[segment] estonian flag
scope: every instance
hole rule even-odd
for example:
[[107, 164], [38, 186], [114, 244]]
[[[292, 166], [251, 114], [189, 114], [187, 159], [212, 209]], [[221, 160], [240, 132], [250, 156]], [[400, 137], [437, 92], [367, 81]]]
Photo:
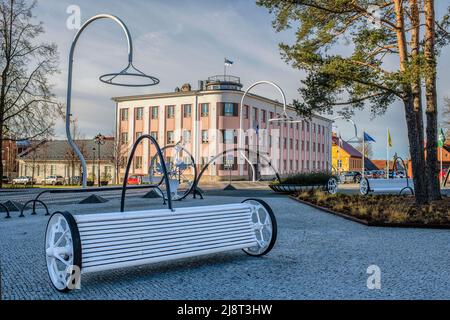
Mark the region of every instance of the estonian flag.
[[370, 135], [365, 132], [364, 133], [364, 141], [367, 142], [376, 142]]
[[234, 64], [234, 62], [226, 58], [225, 58], [224, 62], [225, 66], [232, 66], [230, 65]]

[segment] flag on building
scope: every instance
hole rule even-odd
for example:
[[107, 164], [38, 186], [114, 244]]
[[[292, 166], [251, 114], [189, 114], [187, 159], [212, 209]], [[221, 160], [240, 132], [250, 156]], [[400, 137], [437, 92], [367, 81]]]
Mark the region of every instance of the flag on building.
[[225, 66], [230, 66], [234, 64], [234, 62], [226, 58], [225, 58], [224, 62]]
[[364, 133], [364, 141], [367, 142], [376, 142], [370, 135], [365, 132]]
[[445, 134], [442, 127], [441, 129], [440, 127], [440, 129], [438, 137], [438, 147], [442, 148], [444, 146], [445, 142], [446, 139]]
[[391, 147], [392, 147], [392, 141], [389, 129], [388, 130], [388, 146]]

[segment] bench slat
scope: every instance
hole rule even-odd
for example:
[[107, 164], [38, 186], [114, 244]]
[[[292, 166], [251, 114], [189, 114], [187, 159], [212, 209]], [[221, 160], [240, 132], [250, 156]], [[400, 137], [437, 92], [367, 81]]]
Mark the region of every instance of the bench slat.
[[[209, 228], [195, 231], [189, 230], [185, 232], [173, 233], [174, 234], [158, 235], [153, 234], [143, 235], [129, 235], [131, 236], [113, 238], [96, 241], [88, 240], [83, 242], [83, 248], [87, 249], [92, 248], [105, 247], [109, 245], [113, 246], [118, 244], [127, 243], [134, 243], [144, 241], [152, 241], [160, 239], [171, 239], [176, 237], [180, 239], [183, 235], [188, 238], [193, 237], [200, 235], [205, 235], [216, 234], [220, 228], [214, 226], [214, 229]], [[240, 226], [235, 226], [232, 228], [227, 228], [220, 231], [222, 232], [227, 232], [230, 230], [236, 231], [245, 230], [248, 228], [248, 225], [244, 225]]]
[[245, 243], [239, 243], [234, 245], [226, 246], [221, 246], [206, 248], [202, 250], [194, 251], [188, 251], [176, 253], [169, 255], [162, 255], [156, 256], [133, 260], [123, 261], [118, 261], [107, 264], [101, 264], [94, 266], [87, 267], [83, 265], [82, 273], [86, 273], [93, 272], [109, 270], [118, 268], [129, 267], [137, 266], [145, 264], [154, 263], [173, 260], [192, 257], [197, 256], [210, 254], [220, 252], [227, 250], [231, 250], [247, 248], [256, 245], [256, 242], [249, 242]]
[[89, 233], [95, 231], [106, 230], [126, 229], [130, 229], [134, 227], [149, 226], [161, 226], [168, 227], [173, 225], [191, 222], [194, 223], [196, 222], [217, 221], [224, 219], [236, 218], [241, 217], [249, 217], [249, 211], [242, 211], [240, 212], [226, 213], [207, 216], [195, 217], [182, 218], [174, 219], [166, 219], [162, 218], [143, 221], [137, 222], [125, 221], [122, 223], [117, 223], [113, 225], [104, 225], [100, 224], [97, 226], [91, 226], [87, 227], [82, 224], [78, 226], [80, 233]]
[[108, 263], [108, 261], [123, 258], [129, 258], [138, 259], [154, 254], [170, 254], [173, 252], [178, 252], [182, 250], [188, 249], [193, 251], [207, 247], [219, 245], [225, 245], [256, 240], [248, 233], [239, 236], [235, 236], [224, 239], [218, 238], [207, 240], [195, 240], [183, 242], [177, 242], [153, 245], [148, 245], [144, 248], [140, 249], [132, 248], [116, 251], [104, 251], [100, 253], [90, 254], [83, 254], [83, 263], [87, 266], [95, 264], [99, 262]]
[[248, 234], [248, 227], [242, 227], [231, 230], [222, 231], [218, 236], [216, 231], [211, 232], [197, 233], [198, 234], [192, 233], [185, 234], [182, 236], [173, 236], [173, 235], [162, 237], [156, 237], [138, 238], [133, 240], [125, 241], [117, 241], [105, 243], [100, 243], [88, 245], [83, 245], [83, 254], [90, 254], [95, 252], [110, 251], [115, 250], [126, 249], [130, 247], [141, 247], [145, 246], [149, 244], [156, 244], [173, 243], [173, 241], [184, 241], [186, 242], [192, 240], [205, 240], [232, 236], [236, 236], [244, 234]]

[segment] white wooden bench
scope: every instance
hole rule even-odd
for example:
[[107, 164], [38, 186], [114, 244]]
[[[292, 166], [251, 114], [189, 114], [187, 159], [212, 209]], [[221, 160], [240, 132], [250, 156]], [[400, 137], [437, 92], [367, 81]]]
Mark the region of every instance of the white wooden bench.
[[374, 179], [362, 178], [360, 184], [360, 193], [363, 195], [367, 195], [372, 192], [374, 193], [379, 192], [398, 192], [401, 196], [405, 191], [409, 190], [411, 194], [414, 194], [414, 185], [412, 179], [401, 178], [387, 179]]
[[169, 209], [152, 210], [133, 212], [120, 212], [99, 214], [73, 215], [67, 212], [56, 212], [50, 218], [46, 229], [45, 248], [48, 273], [53, 286], [59, 291], [65, 292], [75, 288], [74, 283], [79, 283], [80, 279], [76, 279], [73, 275], [78, 270], [80, 274], [129, 267], [238, 249], [243, 249], [248, 255], [259, 256], [267, 254], [275, 244], [277, 233], [277, 223], [272, 210], [263, 200], [247, 199], [242, 203]]

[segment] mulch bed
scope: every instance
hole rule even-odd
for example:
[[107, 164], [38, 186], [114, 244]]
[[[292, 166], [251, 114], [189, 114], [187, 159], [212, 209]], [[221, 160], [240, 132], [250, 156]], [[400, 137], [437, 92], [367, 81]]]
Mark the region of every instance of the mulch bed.
[[289, 197], [292, 199], [315, 208], [367, 226], [385, 227], [419, 228], [442, 229], [450, 229], [450, 197], [444, 197], [443, 200], [434, 202], [428, 205], [416, 206], [413, 196], [381, 195], [375, 195], [367, 196], [338, 194], [336, 195], [329, 195], [322, 192], [313, 191], [299, 194]]

